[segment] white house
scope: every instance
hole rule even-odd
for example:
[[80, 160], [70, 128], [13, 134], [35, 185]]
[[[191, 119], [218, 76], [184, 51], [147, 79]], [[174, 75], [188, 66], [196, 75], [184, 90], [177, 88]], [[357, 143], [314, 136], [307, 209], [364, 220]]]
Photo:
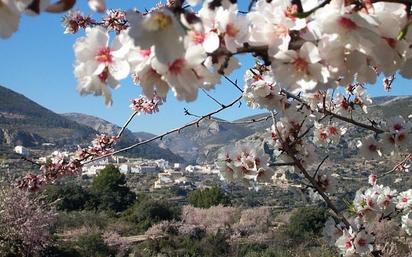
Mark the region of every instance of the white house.
[[30, 155], [30, 151], [26, 148], [20, 145], [18, 147], [17, 145], [14, 149], [14, 151], [18, 154], [26, 157]]

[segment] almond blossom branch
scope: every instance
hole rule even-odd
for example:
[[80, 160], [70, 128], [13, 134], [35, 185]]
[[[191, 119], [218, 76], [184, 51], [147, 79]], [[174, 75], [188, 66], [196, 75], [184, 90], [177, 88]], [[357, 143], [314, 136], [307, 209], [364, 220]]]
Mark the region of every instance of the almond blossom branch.
[[405, 169], [405, 165], [408, 165], [408, 163], [412, 163], [412, 154], [407, 154], [407, 155], [402, 161], [398, 163], [390, 170], [378, 176], [378, 178], [381, 178], [393, 173], [397, 171]]
[[299, 159], [297, 159], [295, 155], [289, 150], [291, 149], [286, 149], [287, 154], [294, 160], [295, 165], [301, 172], [304, 176], [311, 184], [321, 196], [324, 200], [327, 205], [337, 216], [348, 228], [351, 227], [349, 222], [346, 218], [337, 208], [326, 194], [322, 189], [317, 182], [308, 172], [304, 167]]
[[[213, 121], [214, 121], [218, 123], [230, 124], [237, 125], [243, 125], [255, 123], [259, 123], [260, 122], [269, 120], [272, 116], [271, 115], [267, 115], [258, 119], [253, 119], [242, 121], [229, 121], [223, 120], [213, 117], [212, 116], [207, 119]], [[190, 110], [185, 109], [184, 112], [186, 116], [191, 116], [196, 118], [200, 118], [202, 116], [200, 115], [194, 114], [190, 112], [188, 111]]]
[[183, 126], [169, 131], [162, 134], [143, 141], [136, 143], [124, 148], [120, 149], [109, 154], [106, 154], [98, 157], [92, 160], [87, 161], [81, 164], [84, 165], [110, 156], [124, 152], [139, 146], [142, 145], [149, 143], [158, 139], [162, 139], [166, 136], [173, 133], [178, 133], [184, 129], [190, 127], [195, 126], [195, 124], [197, 127], [201, 120], [207, 119], [216, 114], [226, 109], [231, 107], [241, 100], [243, 96], [240, 96], [227, 105], [223, 106], [220, 108], [214, 111], [204, 115], [197, 119]]
[[365, 124], [354, 120], [352, 118], [348, 118], [332, 112], [325, 108], [319, 112], [326, 114], [324, 115], [329, 115], [333, 117], [334, 118], [344, 121], [365, 129], [370, 130], [378, 134], [384, 133], [385, 131], [374, 126]]
[[[332, 112], [326, 108], [325, 103], [323, 103], [323, 108], [317, 112], [322, 113], [326, 116], [330, 116], [337, 119], [344, 121], [365, 129], [370, 130], [378, 134], [384, 133], [385, 131], [381, 129], [374, 126], [365, 124], [354, 120], [352, 118], [348, 118], [344, 116]], [[288, 98], [291, 98], [301, 103], [310, 108], [310, 106], [303, 100], [300, 97], [293, 94], [289, 92], [282, 88], [281, 93], [285, 94]]]
[[[348, 220], [344, 216], [337, 208], [326, 194], [319, 184], [308, 172], [302, 164], [301, 160], [298, 159], [295, 154], [297, 150], [284, 140], [283, 140], [282, 136], [279, 136], [278, 139], [282, 146], [282, 150], [292, 159], [295, 167], [299, 169], [306, 179], [310, 182], [313, 187], [321, 196], [324, 200], [327, 205], [345, 225], [349, 228], [350, 224]], [[275, 115], [274, 118], [275, 122], [274, 126], [278, 135], [282, 135], [281, 134], [277, 126], [277, 121]]]

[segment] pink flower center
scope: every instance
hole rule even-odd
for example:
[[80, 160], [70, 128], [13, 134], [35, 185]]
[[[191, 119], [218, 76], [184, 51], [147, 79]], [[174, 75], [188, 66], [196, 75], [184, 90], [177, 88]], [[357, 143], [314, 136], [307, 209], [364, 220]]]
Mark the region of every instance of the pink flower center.
[[366, 244], [366, 240], [362, 238], [358, 240], [357, 241], [358, 245], [361, 246], [365, 246]]
[[96, 54], [96, 61], [103, 63], [110, 63], [114, 60], [112, 60], [111, 49], [108, 47], [104, 47], [99, 49]]
[[235, 37], [239, 31], [239, 30], [234, 24], [230, 23], [226, 25], [226, 29], [225, 30], [226, 34], [230, 37]]
[[339, 134], [338, 133], [338, 129], [335, 127], [329, 127], [328, 129], [330, 134], [335, 135]]
[[173, 63], [169, 65], [169, 72], [174, 75], [176, 76], [180, 74], [182, 71], [185, 65], [185, 60], [183, 59], [178, 59], [173, 62]]
[[149, 57], [151, 54], [151, 49], [149, 48], [147, 49], [140, 50], [140, 55], [145, 58]]
[[327, 133], [324, 131], [322, 131], [322, 133], [321, 131], [319, 135], [320, 139], [325, 140], [327, 139]]
[[298, 6], [295, 4], [291, 5], [289, 5], [286, 9], [285, 11], [284, 9], [284, 15], [289, 18], [293, 20], [294, 20], [297, 18], [293, 15], [297, 13], [298, 13]]
[[192, 41], [196, 44], [202, 44], [204, 41], [206, 36], [205, 33], [199, 32], [194, 32], [192, 37]]
[[346, 110], [349, 108], [349, 104], [347, 100], [345, 99], [341, 101], [340, 106], [341, 107]]
[[402, 202], [408, 202], [408, 198], [407, 197], [403, 197], [402, 200]]
[[391, 38], [384, 38], [389, 46], [392, 48], [395, 48], [396, 46], [397, 41], [395, 39]]
[[349, 249], [352, 248], [352, 242], [351, 241], [347, 241], [345, 244], [345, 248]]
[[338, 24], [346, 29], [351, 30], [353, 30], [357, 28], [357, 27], [356, 23], [351, 20], [351, 19], [344, 17], [340, 17], [338, 21]]
[[399, 123], [395, 124], [394, 123], [393, 128], [397, 131], [399, 131], [404, 127]]
[[308, 63], [302, 58], [297, 58], [293, 63], [293, 64], [295, 67], [296, 71], [301, 72], [306, 72], [308, 65]]
[[377, 151], [377, 146], [374, 144], [370, 144], [368, 147], [369, 150], [373, 152], [376, 151]]
[[392, 136], [390, 136], [386, 139], [390, 142], [388, 143], [395, 144], [395, 138]]
[[102, 71], [104, 72], [102, 72], [98, 75], [98, 79], [99, 78], [101, 82], [105, 83], [108, 77], [108, 70], [107, 68]]

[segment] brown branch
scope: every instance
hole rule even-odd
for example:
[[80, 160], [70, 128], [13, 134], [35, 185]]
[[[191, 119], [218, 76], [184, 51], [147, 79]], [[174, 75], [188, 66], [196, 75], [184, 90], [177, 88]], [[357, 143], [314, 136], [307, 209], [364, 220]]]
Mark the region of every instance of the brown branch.
[[286, 162], [284, 163], [271, 163], [270, 162], [269, 167], [273, 167], [288, 166], [293, 166], [296, 164], [293, 162]]
[[219, 106], [224, 107], [224, 104], [223, 104], [215, 98], [209, 94], [206, 90], [202, 88], [202, 92], [204, 93], [211, 99], [219, 105]]
[[279, 137], [278, 137], [284, 151], [288, 156], [292, 158], [295, 167], [297, 167], [308, 181], [310, 182], [313, 187], [321, 196], [324, 200], [327, 205], [336, 215], [349, 229], [350, 225], [350, 224], [347, 219], [346, 219], [332, 202], [319, 185], [315, 179], [311, 176], [309, 174], [302, 164], [300, 160], [295, 156], [295, 150], [285, 143], [276, 125], [277, 119], [276, 121], [276, 117], [273, 117], [275, 121], [274, 127], [276, 128], [276, 132], [278, 133]]
[[[385, 131], [381, 129], [374, 126], [365, 124], [354, 120], [352, 118], [348, 118], [344, 116], [335, 113], [328, 110], [325, 105], [325, 102], [323, 102], [323, 107], [320, 111], [319, 109], [318, 112], [323, 114], [326, 116], [330, 116], [337, 119], [344, 121], [365, 129], [370, 130], [378, 134], [384, 133]], [[310, 108], [310, 106], [302, 99], [298, 96], [295, 95], [285, 90], [286, 89], [281, 89], [281, 93], [285, 94], [288, 98], [291, 98], [297, 101]], [[324, 119], [325, 117], [321, 118]]]
[[412, 154], [407, 154], [406, 159], [405, 157], [402, 161], [397, 164], [390, 170], [378, 176], [378, 178], [381, 178], [386, 176], [396, 171], [405, 164], [412, 161]]
[[245, 92], [238, 86], [237, 81], [233, 81], [228, 77], [225, 75], [223, 75], [224, 78], [233, 85], [242, 93]]
[[72, 8], [76, 2], [76, 0], [62, 0], [50, 5], [46, 8], [46, 12], [55, 13], [59, 13], [67, 11], [71, 9], [73, 9]]
[[40, 167], [42, 166], [41, 164], [37, 162], [27, 158], [23, 156], [20, 156], [20, 160], [21, 159], [30, 163], [36, 166]]
[[323, 164], [329, 157], [329, 155], [326, 155], [319, 164], [313, 176], [311, 177], [315, 178], [317, 174], [320, 169], [320, 168]]
[[324, 114], [332, 116], [332, 117], [352, 124], [365, 129], [370, 130], [376, 133], [376, 134], [380, 134], [386, 132], [383, 130], [378, 128], [371, 125], [369, 125], [356, 121], [351, 118], [348, 118], [332, 112], [325, 108], [319, 111], [319, 112]]
[[292, 153], [291, 154], [290, 149], [287, 149], [286, 151], [288, 155], [292, 158], [295, 163], [295, 167], [297, 167], [301, 172], [304, 176], [311, 184], [321, 196], [324, 200], [327, 205], [335, 214], [347, 227], [347, 228], [351, 227], [349, 222], [344, 215], [341, 214], [341, 213], [326, 194], [312, 176], [310, 176], [308, 172], [301, 163], [299, 159]]
[[133, 119], [138, 113], [139, 112], [134, 112], [129, 118], [123, 126], [117, 135], [117, 138], [120, 138], [124, 132], [127, 127]]
[[183, 126], [169, 131], [162, 134], [149, 139], [131, 145], [108, 154], [100, 156], [94, 159], [81, 163], [84, 165], [107, 157], [127, 151], [136, 147], [142, 145], [149, 143], [158, 139], [161, 139], [166, 136], [173, 133], [179, 133], [184, 129], [193, 126], [198, 125], [200, 121], [211, 117], [211, 116], [216, 114], [230, 107], [231, 107], [242, 99], [242, 96], [240, 96], [227, 105], [207, 114], [206, 114], [195, 120]]

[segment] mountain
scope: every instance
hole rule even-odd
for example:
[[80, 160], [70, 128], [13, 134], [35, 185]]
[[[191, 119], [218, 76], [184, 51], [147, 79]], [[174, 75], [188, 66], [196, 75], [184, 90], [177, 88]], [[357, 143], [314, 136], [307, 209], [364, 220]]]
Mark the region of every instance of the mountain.
[[77, 123], [51, 111], [43, 107], [22, 95], [4, 87], [0, 86], [0, 144], [9, 145], [22, 145], [30, 147], [41, 145], [43, 143], [53, 143], [59, 145], [64, 145], [68, 143], [77, 143], [84, 142], [91, 139], [95, 131], [89, 127]]
[[212, 120], [207, 120], [205, 119], [200, 122], [198, 127], [194, 126], [184, 129], [179, 133], [169, 137], [165, 137], [160, 144], [170, 149], [184, 158], [189, 162], [202, 162], [205, 156], [217, 146], [219, 146], [233, 142], [250, 135], [254, 133], [254, 131], [242, 125], [232, 124], [220, 119]]
[[154, 137], [157, 135], [151, 134], [153, 133], [143, 132], [133, 132], [134, 136], [140, 140], [141, 141], [149, 139]]
[[[259, 122], [244, 124], [238, 124], [246, 121], [257, 120], [263, 118], [268, 117], [269, 113], [264, 113], [232, 121], [231, 123], [220, 119], [212, 120], [204, 120], [200, 122], [199, 127], [193, 127], [182, 130], [179, 134], [163, 139], [163, 145], [183, 157], [190, 162], [209, 162], [215, 160], [222, 147], [229, 145], [242, 140], [259, 140], [259, 138], [272, 124], [271, 118]], [[377, 121], [391, 117], [401, 115], [406, 119], [412, 112], [412, 96], [385, 96], [373, 98], [374, 104], [369, 107], [367, 116], [354, 114], [354, 119], [367, 123], [370, 123], [366, 118]], [[331, 149], [331, 159], [335, 158], [339, 159], [355, 153], [355, 150], [351, 150], [358, 140], [367, 134], [365, 130], [345, 124], [349, 130], [342, 138], [341, 146]]]
[[[5, 147], [20, 144], [31, 147], [38, 146], [46, 142], [54, 143], [60, 146], [74, 145], [88, 143], [98, 133], [118, 134], [120, 127], [102, 119], [89, 115], [74, 113], [59, 115], [41, 106], [20, 94], [0, 86], [0, 151], [4, 152]], [[149, 144], [140, 146], [130, 150], [125, 154], [132, 156], [158, 159], [163, 158], [173, 162], [189, 162], [194, 163], [214, 161], [222, 147], [229, 145], [241, 140], [257, 140], [271, 125], [271, 119], [253, 123], [239, 124], [246, 121], [255, 120], [269, 116], [264, 113], [229, 122], [221, 119], [206, 119], [199, 123], [198, 127], [194, 126], [187, 128], [160, 141], [156, 141]], [[412, 111], [412, 96], [385, 96], [374, 98], [374, 105], [369, 107], [367, 116], [354, 114], [354, 119], [367, 123], [370, 123], [366, 118], [377, 121], [400, 114], [406, 118]], [[365, 130], [348, 125], [348, 132], [342, 138], [341, 145], [331, 150], [331, 158], [344, 158], [354, 153], [353, 147], [357, 141], [366, 135]], [[117, 149], [151, 138], [156, 135], [144, 132], [132, 132], [126, 129], [122, 138], [116, 146]]]
[[[166, 148], [159, 147], [156, 143], [151, 143], [142, 145], [132, 149], [128, 150], [124, 155], [134, 157], [142, 157], [152, 159], [158, 159], [162, 158], [171, 162], [176, 162], [181, 163], [186, 162], [183, 158]], [[118, 134], [121, 129], [121, 127], [115, 124], [109, 122], [103, 119], [93, 116], [84, 114], [76, 113], [67, 113], [61, 115], [82, 125], [87, 126], [93, 129], [99, 133], [104, 133], [112, 135]], [[128, 146], [135, 143], [156, 136], [149, 133], [142, 132], [132, 133], [129, 129], [125, 129], [121, 138], [117, 144], [115, 145], [115, 149], [120, 149]]]
[[[0, 86], [0, 154], [10, 154], [14, 145], [22, 145], [34, 149], [41, 148], [43, 143], [52, 143], [56, 145], [56, 148], [74, 148], [78, 145], [88, 145], [95, 135], [101, 133], [117, 134], [120, 128], [116, 125], [99, 118], [87, 115], [74, 113], [62, 115], [53, 112], [22, 95], [4, 87]], [[128, 156], [156, 159], [162, 158], [172, 162], [185, 162], [182, 158], [169, 150], [161, 148], [154, 144], [150, 144], [135, 148], [127, 152]], [[123, 137], [115, 148], [122, 148], [139, 141], [139, 137], [134, 134], [130, 131], [126, 130]]]
[[[110, 135], [114, 135], [118, 134], [121, 128], [117, 125], [109, 122], [105, 120], [94, 116], [78, 113], [65, 113], [61, 115], [68, 119], [78, 123], [85, 126], [89, 127], [100, 133], [108, 134]], [[126, 129], [123, 133], [122, 137], [132, 140], [135, 138], [132, 132], [128, 129]]]

